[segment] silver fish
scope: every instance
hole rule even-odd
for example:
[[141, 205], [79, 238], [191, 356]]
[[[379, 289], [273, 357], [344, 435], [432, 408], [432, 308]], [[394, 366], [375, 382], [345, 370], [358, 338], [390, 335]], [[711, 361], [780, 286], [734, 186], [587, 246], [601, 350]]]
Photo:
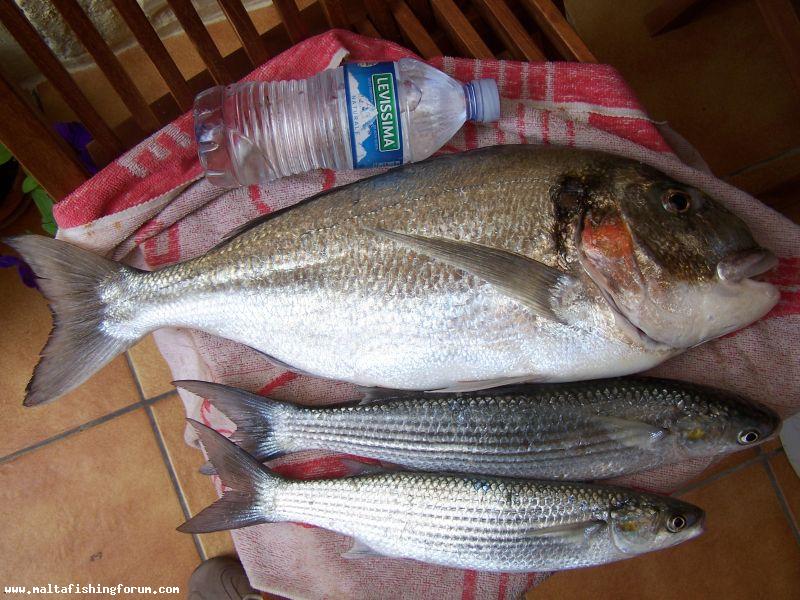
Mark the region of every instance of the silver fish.
[[777, 415], [730, 392], [684, 382], [651, 378], [623, 378], [572, 383], [529, 385], [453, 395], [422, 395], [414, 392], [364, 403], [334, 407], [308, 408], [277, 401], [228, 386], [200, 381], [177, 381], [175, 385], [208, 399], [238, 426], [231, 439], [258, 460], [265, 461], [290, 452], [313, 449], [348, 453], [398, 464], [411, 469], [563, 480], [593, 480], [623, 475], [688, 458], [713, 456], [755, 446], [773, 434], [779, 422]]
[[700, 508], [675, 499], [613, 487], [587, 484], [415, 473], [392, 473], [337, 479], [294, 481], [278, 477], [223, 436], [196, 422], [192, 422], [208, 455], [229, 490], [222, 498], [178, 528], [184, 532], [199, 533], [269, 522], [290, 521], [312, 524], [354, 537], [358, 543], [345, 557], [384, 556], [413, 559], [452, 567], [491, 571], [522, 572], [536, 570], [558, 570], [606, 563], [673, 546], [701, 534], [704, 515]]
[[143, 272], [107, 260], [60, 241], [31, 235], [7, 240], [33, 268], [54, 312], [54, 328], [30, 383], [25, 405], [42, 404], [71, 390], [150, 331], [167, 326], [194, 328], [246, 344], [299, 372], [371, 386], [401, 389], [465, 391], [527, 381], [568, 381], [623, 375], [644, 370], [687, 348], [749, 324], [769, 311], [779, 298], [775, 286], [749, 279], [774, 266], [776, 258], [757, 246], [744, 223], [705, 194], [640, 163], [592, 151], [502, 145], [409, 165], [328, 192], [254, 222], [203, 256], [153, 272]]

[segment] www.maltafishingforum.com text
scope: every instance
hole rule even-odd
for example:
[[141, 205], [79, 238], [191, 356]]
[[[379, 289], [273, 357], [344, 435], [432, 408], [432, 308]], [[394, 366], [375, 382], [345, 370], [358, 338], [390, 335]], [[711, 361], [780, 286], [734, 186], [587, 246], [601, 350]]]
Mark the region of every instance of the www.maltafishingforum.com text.
[[147, 595], [170, 594], [180, 594], [180, 586], [131, 586], [123, 584], [110, 585], [77, 584], [71, 583], [67, 585], [49, 584], [38, 586], [4, 586], [4, 593], [29, 595], [36, 594], [101, 594], [109, 596], [124, 595]]

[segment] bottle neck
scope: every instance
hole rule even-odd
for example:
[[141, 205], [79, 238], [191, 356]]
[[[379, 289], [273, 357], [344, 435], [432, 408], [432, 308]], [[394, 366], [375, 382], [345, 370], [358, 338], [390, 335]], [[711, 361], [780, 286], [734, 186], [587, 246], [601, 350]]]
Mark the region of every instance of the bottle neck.
[[478, 113], [479, 109], [477, 95], [473, 82], [470, 82], [463, 85], [463, 89], [466, 102], [466, 119], [469, 121], [477, 121], [480, 117]]

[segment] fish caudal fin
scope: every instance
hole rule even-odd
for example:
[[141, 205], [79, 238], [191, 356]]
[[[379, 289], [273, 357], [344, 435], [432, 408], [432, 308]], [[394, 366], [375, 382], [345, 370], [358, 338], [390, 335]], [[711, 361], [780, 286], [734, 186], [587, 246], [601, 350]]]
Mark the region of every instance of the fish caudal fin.
[[220, 499], [181, 525], [178, 530], [185, 533], [204, 533], [243, 527], [272, 521], [271, 512], [275, 490], [281, 481], [280, 477], [272, 473], [255, 459], [222, 435], [194, 420], [187, 419], [197, 432], [200, 441], [224, 486], [229, 488]]
[[[175, 386], [207, 399], [238, 427], [229, 439], [260, 461], [270, 460], [284, 454], [285, 450], [282, 446], [281, 437], [275, 434], [281, 418], [299, 409], [288, 404], [276, 401], [247, 391], [216, 383], [191, 380], [173, 381]], [[202, 474], [214, 474], [214, 468], [207, 462], [200, 470]]]
[[101, 296], [101, 283], [129, 268], [63, 241], [37, 235], [24, 235], [2, 240], [20, 254], [37, 276], [37, 284], [49, 302], [53, 316], [53, 328], [26, 391], [24, 406], [33, 406], [51, 401], [74, 389], [137, 341], [113, 337], [103, 327], [105, 303]]

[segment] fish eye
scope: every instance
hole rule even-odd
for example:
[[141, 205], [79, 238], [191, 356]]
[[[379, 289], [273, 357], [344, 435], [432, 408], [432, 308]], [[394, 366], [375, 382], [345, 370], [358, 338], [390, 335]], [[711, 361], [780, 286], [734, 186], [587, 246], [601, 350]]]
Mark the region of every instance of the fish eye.
[[685, 517], [679, 514], [670, 517], [667, 522], [666, 526], [669, 531], [675, 533], [680, 531], [685, 528], [687, 522]]
[[675, 214], [682, 214], [688, 212], [691, 207], [691, 195], [683, 190], [673, 189], [668, 189], [662, 196], [662, 206], [669, 212]]
[[759, 432], [755, 430], [751, 429], [749, 430], [744, 430], [740, 432], [737, 437], [739, 444], [746, 445], [751, 444], [759, 440], [760, 436]]

